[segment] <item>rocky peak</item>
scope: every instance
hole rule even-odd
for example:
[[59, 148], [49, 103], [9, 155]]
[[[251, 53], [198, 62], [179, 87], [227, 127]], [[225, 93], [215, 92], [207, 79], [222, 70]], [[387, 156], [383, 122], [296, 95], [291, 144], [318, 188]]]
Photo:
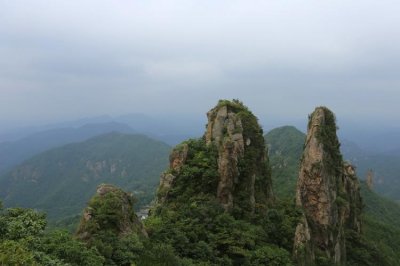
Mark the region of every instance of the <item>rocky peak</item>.
[[[207, 145], [213, 145], [217, 147], [218, 153], [218, 167], [219, 179], [217, 191], [217, 197], [219, 201], [226, 210], [231, 210], [234, 205], [239, 206], [248, 210], [253, 214], [256, 202], [264, 202], [272, 200], [272, 190], [267, 156], [265, 150], [265, 145], [262, 130], [259, 125], [257, 119], [241, 102], [235, 100], [233, 101], [220, 101], [218, 105], [207, 113], [208, 121], [205, 137]], [[262, 178], [260, 183], [256, 182], [257, 176]]]
[[[206, 135], [205, 134], [207, 146], [208, 145], [214, 144], [218, 149], [218, 164], [219, 180], [217, 192], [217, 197], [224, 208], [229, 211], [233, 206], [233, 196], [234, 184], [238, 182], [239, 175], [238, 162], [244, 155], [244, 149], [245, 145], [243, 135], [243, 129], [241, 120], [238, 116], [235, 111], [228, 107], [230, 105], [221, 105], [214, 108], [207, 113], [208, 121]], [[249, 200], [254, 210], [254, 193], [249, 194]], [[250, 179], [251, 184], [255, 182]], [[251, 140], [247, 141], [250, 145]]]
[[360, 191], [360, 184], [358, 179], [356, 175], [356, 170], [354, 166], [347, 162], [345, 162], [344, 167], [343, 182], [346, 200], [343, 202], [346, 204], [345, 208], [341, 208], [345, 210], [344, 217], [347, 228], [351, 229], [357, 232], [357, 233], [361, 233], [361, 219], [362, 205], [363, 205], [361, 196]]
[[106, 184], [102, 184], [98, 186], [96, 193], [89, 202], [88, 206], [84, 210], [80, 224], [77, 231], [77, 238], [87, 241], [96, 236], [96, 232], [103, 230], [109, 230], [119, 236], [129, 235], [127, 234], [135, 233], [146, 236], [148, 236], [142, 224], [134, 212], [133, 205], [135, 201], [134, 197], [130, 194], [112, 185]]
[[[227, 104], [225, 105], [219, 105], [212, 109], [207, 113], [208, 121], [206, 135], [206, 143], [209, 144], [212, 142], [219, 144], [223, 142], [226, 137], [230, 138], [236, 145], [235, 145], [240, 153], [244, 153], [244, 148], [243, 129], [242, 122], [236, 111]], [[248, 144], [249, 146], [252, 140], [248, 139]]]
[[374, 178], [374, 174], [372, 170], [370, 168], [367, 173], [366, 183], [369, 190], [373, 190]]
[[344, 229], [346, 225], [351, 224], [355, 229], [360, 227], [359, 218], [361, 198], [359, 192], [359, 187], [354, 167], [349, 164], [344, 163], [339, 149], [340, 145], [336, 133], [335, 115], [325, 107], [319, 107], [309, 116], [308, 130], [301, 164], [296, 193], [296, 204], [304, 209], [304, 220], [296, 227], [295, 248], [295, 255], [298, 259], [300, 265], [307, 265], [312, 264], [321, 257], [327, 259], [333, 265], [343, 264], [345, 260], [345, 246]]
[[[212, 194], [227, 212], [235, 209], [251, 213], [255, 212], [255, 205], [266, 206], [268, 202], [272, 200], [272, 189], [270, 173], [262, 130], [258, 123], [257, 118], [239, 101], [235, 100], [231, 101], [221, 100], [217, 105], [207, 113], [208, 121], [206, 131], [203, 138], [204, 144], [199, 145], [203, 151], [195, 150], [186, 143], [178, 145], [170, 155], [170, 168], [161, 177], [158, 198], [159, 202], [165, 202], [168, 198], [168, 192], [181, 174], [181, 168], [190, 168], [197, 157], [208, 154], [208, 159], [216, 161], [215, 168], [216, 174], [214, 178], [210, 183], [215, 183]], [[200, 168], [196, 164], [196, 169]], [[198, 184], [201, 186], [206, 184]]]
[[169, 157], [170, 163], [170, 168], [176, 171], [179, 171], [186, 161], [188, 153], [188, 150], [189, 148], [187, 144], [182, 144], [181, 147], [180, 146], [178, 150], [177, 148], [173, 150]]
[[[336, 166], [324, 159], [328, 156], [325, 153], [324, 141], [321, 138], [323, 128], [327, 126], [325, 117], [328, 110], [323, 108], [317, 108], [311, 116], [302, 159], [300, 172], [297, 187], [296, 201], [297, 205], [305, 207], [309, 216], [313, 218], [314, 222], [319, 225], [324, 225], [326, 226], [332, 222], [330, 219], [334, 216], [333, 214], [336, 210], [335, 206], [332, 204], [336, 196], [336, 190], [330, 189], [336, 187], [336, 178], [328, 169], [328, 164], [335, 168], [341, 167], [342, 161], [337, 161]], [[335, 134], [336, 139], [331, 141], [338, 143], [337, 138]]]

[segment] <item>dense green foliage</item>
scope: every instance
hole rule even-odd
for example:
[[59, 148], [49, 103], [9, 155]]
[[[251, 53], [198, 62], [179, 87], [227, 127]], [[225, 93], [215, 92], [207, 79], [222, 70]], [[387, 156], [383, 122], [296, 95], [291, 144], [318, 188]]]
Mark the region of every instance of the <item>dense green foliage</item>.
[[166, 167], [170, 148], [165, 144], [140, 135], [128, 135], [113, 133], [93, 138], [81, 143], [71, 144], [45, 152], [25, 162], [0, 179], [0, 197], [3, 198], [6, 206], [20, 206], [40, 209], [46, 211], [50, 220], [77, 221], [72, 218], [80, 213], [98, 185], [105, 182], [118, 185], [128, 191], [133, 192], [138, 199], [137, 208], [147, 204], [154, 198], [154, 191], [159, 181], [159, 174]]
[[383, 261], [384, 260], [390, 262], [386, 264], [382, 263], [380, 265], [400, 265], [400, 206], [397, 204], [375, 193], [367, 188], [366, 184], [362, 182], [361, 192], [365, 205], [364, 210], [363, 229], [365, 238], [371, 246], [374, 246]]
[[[362, 234], [358, 235], [350, 230], [346, 231], [346, 244], [348, 265], [400, 265], [400, 257], [400, 206], [393, 202], [384, 198], [369, 190], [364, 182], [361, 182], [361, 194], [364, 204], [362, 222]], [[284, 127], [275, 129], [266, 134], [266, 140], [270, 149], [270, 157], [274, 187], [274, 191], [278, 197], [294, 197], [296, 181], [298, 177], [299, 168], [299, 162], [304, 141], [305, 135], [292, 127]]]
[[[167, 200], [155, 206], [144, 223], [148, 236], [141, 232], [142, 228], [133, 210], [135, 198], [119, 189], [111, 193], [93, 196], [87, 204], [91, 219], [81, 219], [81, 226], [77, 233], [78, 240], [65, 230], [46, 230], [46, 215], [30, 209], [10, 208], [3, 210], [0, 203], [0, 265], [135, 265], [146, 266], [169, 265], [173, 266], [214, 265], [295, 265], [292, 259], [294, 233], [302, 213], [294, 204], [295, 188], [305, 135], [293, 127], [283, 127], [273, 130], [265, 135], [270, 161], [258, 161], [254, 158], [263, 158], [266, 147], [256, 117], [239, 101], [219, 101], [218, 107], [226, 105], [237, 113], [243, 124], [243, 137], [252, 139], [238, 165], [241, 176], [256, 175], [256, 213], [252, 213], [244, 202], [248, 192], [245, 184], [234, 191], [235, 207], [230, 213], [224, 210], [216, 197], [218, 182], [218, 148], [214, 145], [206, 145], [204, 138], [189, 140], [177, 146], [176, 150], [183, 149], [185, 144], [189, 147], [186, 161], [179, 170], [170, 169], [166, 172], [176, 176], [172, 187], [169, 191], [158, 190], [158, 196], [166, 196]], [[116, 184], [135, 194], [139, 201], [136, 205], [140, 207], [151, 200], [161, 172], [167, 164], [168, 146], [142, 136], [132, 135], [111, 134], [50, 151], [33, 158], [0, 180], [0, 195], [6, 197], [6, 205], [14, 204], [41, 208], [49, 211], [51, 217], [64, 217], [55, 223], [57, 227], [71, 228], [80, 218], [77, 214], [95, 191], [98, 184], [104, 182]], [[364, 204], [364, 211], [361, 236], [350, 229], [346, 231], [347, 265], [400, 265], [400, 206], [370, 191], [363, 182], [361, 190]], [[334, 166], [342, 164], [338, 139], [331, 134], [336, 128], [334, 115], [327, 113], [327, 127], [322, 127], [318, 135], [331, 157], [327, 158], [334, 167], [330, 169], [332, 174], [342, 171]], [[271, 168], [276, 200], [268, 203], [264, 189], [268, 185]], [[330, 265], [320, 259], [317, 265]], [[68, 210], [64, 206], [74, 206]], [[256, 170], [262, 162], [262, 167]]]
[[141, 229], [140, 224], [133, 208], [135, 200], [133, 196], [121, 190], [110, 185], [103, 185], [101, 189], [108, 190], [103, 195], [98, 193], [89, 201], [88, 206], [85, 210], [85, 214], [90, 217], [83, 217], [77, 233], [78, 237], [86, 242], [89, 247], [95, 247], [105, 259], [107, 265], [128, 265], [139, 256], [138, 251], [142, 249], [143, 245], [139, 239], [138, 235]]
[[[271, 171], [268, 158], [266, 155], [266, 147], [262, 128], [259, 126], [257, 118], [253, 115], [251, 111], [240, 102], [239, 102], [243, 107], [237, 112], [237, 116], [241, 119], [243, 128], [243, 138], [246, 140], [251, 140], [250, 145], [246, 145], [245, 150], [244, 157], [240, 160], [238, 165], [241, 176], [249, 176], [256, 175], [254, 187], [255, 191], [256, 211], [261, 212], [268, 207], [266, 205], [272, 202], [273, 195], [266, 192], [267, 188], [271, 186]], [[243, 199], [248, 196], [250, 192], [248, 189], [251, 185], [247, 184], [237, 188], [241, 193], [236, 194], [236, 202], [239, 207]], [[249, 206], [240, 206], [245, 210], [250, 210]], [[241, 211], [244, 216], [249, 215], [249, 213]]]
[[92, 224], [94, 237], [89, 244], [74, 239], [69, 232], [61, 230], [46, 232], [45, 228], [46, 224], [45, 214], [37, 212], [31, 209], [11, 208], [4, 210], [0, 209], [0, 265], [33, 265], [56, 266], [74, 266], [115, 265], [166, 266], [193, 265], [190, 260], [180, 259], [175, 253], [174, 249], [169, 245], [161, 243], [151, 243], [148, 238], [140, 237], [134, 232], [121, 235], [116, 234], [115, 227], [121, 219], [122, 212], [115, 212], [115, 201], [107, 199], [104, 203], [99, 202], [97, 197], [91, 203], [100, 208], [98, 212], [100, 219], [99, 224]]
[[294, 198], [295, 194], [296, 184], [299, 172], [300, 159], [303, 152], [303, 147], [306, 135], [302, 132], [292, 126], [283, 126], [270, 131], [264, 136], [268, 147], [268, 151], [272, 173], [273, 188], [275, 195], [279, 198]]
[[[149, 231], [151, 243], [166, 243], [174, 249], [174, 253], [180, 258], [189, 259], [193, 262], [208, 265], [266, 265], [279, 265], [292, 264], [291, 256], [294, 231], [301, 213], [292, 204], [280, 205], [279, 203], [269, 208], [267, 214], [254, 217], [250, 215], [242, 217], [224, 212], [215, 199], [215, 187], [199, 188], [202, 170], [194, 156], [190, 156], [184, 167], [182, 178], [179, 172], [172, 191], [181, 191], [173, 196], [173, 200], [166, 204], [155, 209], [152, 216], [146, 221], [146, 227]], [[275, 190], [281, 198], [295, 198], [295, 186], [298, 175], [300, 158], [303, 150], [305, 135], [292, 127], [284, 127], [274, 130], [265, 136], [268, 144], [274, 182], [276, 182]], [[363, 232], [360, 236], [354, 231], [349, 230], [346, 234], [348, 265], [396, 265], [397, 259], [393, 254], [400, 249], [394, 240], [394, 247], [390, 247], [386, 241], [379, 240], [379, 236], [371, 234], [371, 230], [376, 224], [377, 220], [367, 215], [363, 218]], [[335, 133], [336, 129], [335, 118], [332, 112], [327, 112], [325, 125], [320, 127], [317, 134], [329, 158], [325, 158], [329, 163], [327, 171], [333, 175], [341, 175], [343, 170], [343, 160], [339, 149], [340, 145]], [[191, 154], [201, 154], [207, 170], [211, 179], [216, 166], [212, 150], [207, 152], [202, 140], [192, 140], [189, 144]], [[330, 265], [321, 254], [317, 254], [317, 265]], [[394, 228], [382, 227], [384, 230], [373, 230], [375, 233]], [[384, 204], [372, 207], [376, 209], [385, 208]], [[190, 182], [194, 182], [196, 190], [190, 188]], [[271, 258], [272, 254], [277, 255], [276, 262]], [[185, 187], [189, 187], [190, 193], [185, 194]], [[219, 104], [231, 104], [223, 102]], [[266, 256], [261, 258], [257, 256]]]
[[5, 265], [101, 265], [104, 261], [103, 257], [94, 249], [89, 249], [82, 243], [73, 239], [69, 233], [64, 231], [54, 231], [50, 233], [45, 233], [46, 221], [45, 214], [34, 211], [30, 209], [14, 208], [10, 208], [5, 210], [1, 210], [0, 217], [0, 264]]
[[146, 226], [152, 243], [166, 243], [171, 246], [178, 257], [189, 259], [195, 263], [205, 263], [202, 265], [267, 265], [288, 265], [292, 265], [291, 258], [291, 253], [295, 228], [301, 213], [295, 207], [293, 203], [284, 203], [278, 204], [273, 208], [269, 209], [266, 215], [257, 215], [247, 220], [237, 219], [225, 212], [215, 199], [205, 196], [197, 196], [193, 195], [186, 204], [180, 204], [178, 209], [164, 208], [156, 210], [156, 214], [149, 217], [146, 221]]
[[[292, 202], [285, 203], [277, 202], [266, 211], [252, 215], [248, 212], [240, 211], [247, 206], [237, 205], [231, 213], [226, 212], [216, 199], [216, 194], [218, 182], [218, 154], [215, 145], [206, 145], [204, 139], [188, 140], [175, 149], [179, 150], [184, 145], [188, 145], [188, 155], [185, 163], [179, 171], [170, 170], [176, 177], [173, 187], [168, 191], [167, 201], [152, 210], [152, 215], [144, 222], [152, 244], [162, 244], [170, 246], [183, 265], [292, 265], [291, 255], [294, 233], [300, 214]], [[249, 152], [245, 160], [252, 168], [240, 168], [241, 173], [254, 170], [254, 158], [263, 157], [259, 150], [254, 149]], [[246, 134], [259, 134], [262, 139], [253, 138], [261, 143], [261, 152], [264, 153], [264, 141], [258, 127]], [[239, 192], [249, 193], [239, 187]], [[257, 123], [253, 119], [248, 123]], [[266, 205], [257, 208], [266, 209]], [[265, 171], [270, 171], [265, 164]], [[258, 174], [262, 175], [267, 173], [263, 172]], [[164, 190], [157, 193], [165, 193]], [[241, 195], [236, 192], [235, 196]]]
[[[177, 178], [174, 186], [168, 193], [169, 198], [180, 203], [186, 203], [193, 195], [204, 194], [212, 194], [216, 191], [218, 183], [218, 179], [214, 177], [218, 176], [217, 167], [217, 152], [215, 146], [206, 146], [204, 139], [200, 139], [196, 140], [192, 139], [184, 142], [176, 148], [179, 149], [184, 144], [189, 146], [188, 154], [186, 163], [180, 170], [180, 178]], [[177, 174], [174, 170], [171, 174]], [[163, 193], [163, 191], [158, 191], [158, 193]]]
[[364, 203], [364, 212], [369, 216], [374, 219], [378, 220], [383, 223], [391, 226], [400, 228], [400, 208], [398, 204], [386, 198], [381, 196], [367, 188], [366, 182], [361, 182], [361, 193]]

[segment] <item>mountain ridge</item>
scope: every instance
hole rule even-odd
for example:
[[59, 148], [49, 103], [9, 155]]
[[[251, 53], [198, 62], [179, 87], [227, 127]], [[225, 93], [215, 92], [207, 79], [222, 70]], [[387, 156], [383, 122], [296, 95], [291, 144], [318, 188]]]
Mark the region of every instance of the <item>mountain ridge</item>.
[[51, 129], [44, 131], [38, 132], [16, 141], [0, 143], [0, 174], [5, 172], [14, 166], [35, 155], [53, 148], [62, 146], [66, 144], [83, 141], [95, 136], [115, 131], [126, 133], [133, 133], [133, 130], [128, 126], [124, 124], [113, 122], [97, 124], [86, 124], [77, 128], [63, 128]]
[[85, 203], [93, 193], [97, 185], [106, 181], [123, 187], [133, 192], [140, 193], [139, 198], [143, 196], [148, 200], [140, 201], [140, 205], [147, 204], [154, 187], [158, 182], [159, 173], [166, 164], [166, 158], [170, 148], [167, 144], [149, 138], [143, 135], [130, 135], [114, 132], [92, 138], [83, 142], [70, 144], [49, 150], [26, 161], [10, 172], [0, 177], [0, 194], [6, 206], [17, 205], [46, 210], [52, 219], [79, 213]]

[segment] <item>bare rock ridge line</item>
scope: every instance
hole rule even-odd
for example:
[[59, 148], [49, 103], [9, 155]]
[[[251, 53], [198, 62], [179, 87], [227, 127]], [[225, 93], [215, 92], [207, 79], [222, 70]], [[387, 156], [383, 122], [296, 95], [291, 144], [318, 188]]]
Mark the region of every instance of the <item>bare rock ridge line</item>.
[[296, 204], [304, 210], [304, 217], [296, 228], [294, 248], [294, 255], [300, 265], [314, 265], [316, 261], [322, 257], [328, 260], [333, 265], [343, 265], [346, 260], [346, 254], [344, 228], [350, 228], [360, 233], [361, 227], [360, 216], [362, 204], [359, 189], [359, 183], [353, 166], [344, 162], [339, 149], [340, 145], [336, 133], [336, 126], [334, 114], [328, 109], [324, 107], [319, 107], [310, 115], [306, 140], [302, 158], [296, 192]]
[[[265, 206], [274, 199], [273, 198], [270, 171], [265, 146], [262, 130], [257, 121], [257, 118], [240, 102], [236, 100], [231, 101], [221, 100], [216, 107], [210, 110], [207, 114], [208, 121], [206, 131], [203, 137], [205, 147], [216, 151], [215, 159], [217, 163], [217, 171], [215, 193], [214, 195], [223, 208], [227, 211], [231, 211], [234, 207], [238, 207], [250, 213], [254, 213], [255, 209], [256, 203]], [[168, 200], [168, 192], [174, 185], [175, 180], [180, 174], [180, 170], [185, 164], [188, 159], [189, 154], [193, 153], [185, 142], [175, 147], [171, 154], [169, 170], [164, 173], [161, 177], [158, 196], [158, 202], [162, 204]]]

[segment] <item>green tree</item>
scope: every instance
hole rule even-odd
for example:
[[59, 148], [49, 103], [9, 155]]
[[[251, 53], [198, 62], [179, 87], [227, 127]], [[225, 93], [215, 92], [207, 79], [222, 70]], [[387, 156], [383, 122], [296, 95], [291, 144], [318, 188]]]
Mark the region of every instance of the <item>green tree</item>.
[[53, 231], [45, 235], [41, 238], [36, 241], [34, 245], [34, 249], [45, 254], [46, 254], [52, 258], [56, 258], [70, 265], [101, 265], [104, 263], [104, 259], [95, 248], [87, 248], [85, 244], [73, 238], [67, 231], [57, 230], [58, 231]]
[[31, 209], [17, 208], [8, 208], [3, 217], [5, 225], [5, 236], [7, 239], [14, 240], [25, 239], [32, 238], [40, 236], [43, 232], [47, 224], [46, 219], [46, 214], [37, 212]]
[[273, 246], [263, 246], [254, 251], [251, 255], [250, 260], [252, 266], [262, 265], [275, 266], [289, 266], [293, 265], [290, 258], [290, 254], [287, 250]]
[[34, 257], [33, 253], [26, 248], [22, 243], [12, 240], [6, 240], [0, 243], [0, 264], [3, 265], [38, 265], [34, 258]]

